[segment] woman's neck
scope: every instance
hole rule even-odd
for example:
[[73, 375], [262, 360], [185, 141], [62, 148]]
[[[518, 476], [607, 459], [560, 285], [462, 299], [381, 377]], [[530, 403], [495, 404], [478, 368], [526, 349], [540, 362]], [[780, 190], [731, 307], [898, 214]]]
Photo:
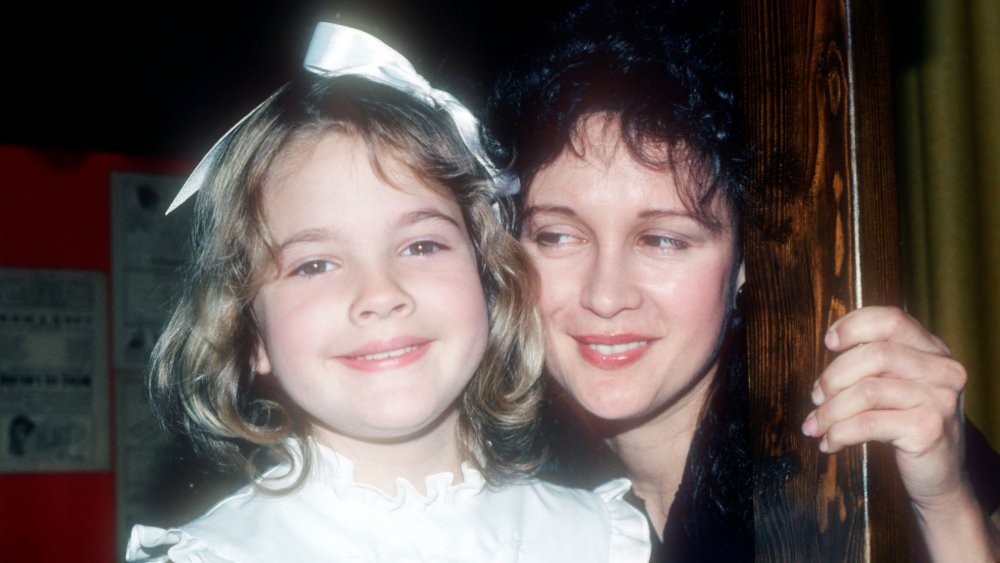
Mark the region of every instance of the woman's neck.
[[707, 400], [715, 374], [714, 370], [703, 378], [679, 401], [647, 421], [617, 433], [609, 439], [609, 445], [618, 455], [624, 464], [636, 495], [644, 501], [647, 513], [655, 530], [661, 536], [671, 506], [683, 477], [690, 448]]
[[425, 477], [437, 473], [452, 472], [457, 484], [462, 478], [461, 467], [463, 460], [457, 437], [458, 414], [456, 410], [442, 419], [431, 428], [415, 436], [389, 440], [377, 440], [363, 439], [330, 431], [326, 429], [318, 429], [315, 434], [317, 441], [352, 461], [355, 470], [354, 477], [356, 482], [374, 486], [393, 496], [397, 493], [396, 478], [403, 478], [410, 482], [418, 492], [425, 493]]

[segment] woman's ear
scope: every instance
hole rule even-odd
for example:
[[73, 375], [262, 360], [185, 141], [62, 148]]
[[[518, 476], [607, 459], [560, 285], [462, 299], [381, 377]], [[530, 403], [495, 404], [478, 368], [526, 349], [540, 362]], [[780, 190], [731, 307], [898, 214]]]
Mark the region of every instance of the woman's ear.
[[734, 277], [735, 282], [733, 288], [733, 306], [734, 308], [738, 307], [737, 301], [745, 285], [745, 265], [742, 260]]

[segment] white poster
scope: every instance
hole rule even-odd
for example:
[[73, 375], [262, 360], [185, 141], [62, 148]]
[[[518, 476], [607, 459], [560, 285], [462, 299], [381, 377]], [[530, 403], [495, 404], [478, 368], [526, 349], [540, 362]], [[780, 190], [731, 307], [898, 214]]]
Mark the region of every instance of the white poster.
[[145, 393], [149, 358], [162, 327], [168, 319], [171, 304], [181, 280], [181, 270], [187, 257], [190, 226], [190, 205], [167, 216], [165, 210], [183, 183], [182, 177], [117, 172], [111, 173], [112, 272], [116, 414], [116, 509], [118, 533], [118, 555], [122, 556], [130, 528], [134, 524], [147, 521], [164, 487], [162, 471], [175, 439], [163, 430], [154, 418]]
[[189, 234], [193, 201], [167, 215], [163, 214], [183, 183], [183, 177], [114, 172], [111, 176], [112, 224], [112, 283], [114, 314], [114, 367], [144, 372], [154, 344], [170, 310], [170, 305], [179, 287], [181, 269], [189, 256]]
[[109, 469], [109, 434], [106, 283], [103, 274], [87, 271], [0, 268], [0, 472], [101, 471]]

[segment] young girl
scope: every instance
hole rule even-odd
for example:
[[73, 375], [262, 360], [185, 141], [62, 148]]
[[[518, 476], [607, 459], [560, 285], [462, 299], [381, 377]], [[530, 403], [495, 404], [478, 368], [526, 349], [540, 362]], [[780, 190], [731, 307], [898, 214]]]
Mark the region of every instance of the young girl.
[[397, 53], [366, 33], [321, 23], [307, 57], [307, 68], [321, 74], [283, 87], [226, 135], [194, 173], [179, 198], [199, 190], [194, 236], [196, 250], [185, 292], [153, 355], [151, 386], [155, 407], [210, 454], [256, 467], [260, 451], [278, 462], [197, 520], [175, 529], [135, 526], [126, 555], [131, 561], [646, 561], [649, 530], [642, 516], [622, 499], [628, 481], [612, 482], [596, 494], [553, 486], [522, 477], [535, 463], [530, 455], [541, 362], [540, 335], [528, 262], [515, 241], [506, 234], [490, 206], [507, 181], [485, 164], [470, 114], [449, 95], [430, 88]]

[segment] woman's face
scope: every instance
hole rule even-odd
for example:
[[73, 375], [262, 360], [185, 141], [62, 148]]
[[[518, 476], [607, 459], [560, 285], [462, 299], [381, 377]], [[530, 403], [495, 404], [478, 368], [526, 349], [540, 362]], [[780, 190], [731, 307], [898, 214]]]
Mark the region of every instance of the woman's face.
[[547, 369], [588, 412], [610, 421], [649, 417], [688, 404], [698, 408], [718, 363], [716, 353], [733, 300], [734, 286], [742, 282], [742, 265], [737, 263], [737, 243], [730, 214], [723, 215], [725, 228], [712, 232], [686, 209], [672, 173], [652, 170], [635, 161], [625, 146], [619, 146], [619, 131], [600, 116], [584, 122], [580, 147], [586, 150], [582, 158], [569, 149], [536, 175], [526, 194], [522, 239], [534, 261], [541, 279], [540, 307], [545, 327]]

